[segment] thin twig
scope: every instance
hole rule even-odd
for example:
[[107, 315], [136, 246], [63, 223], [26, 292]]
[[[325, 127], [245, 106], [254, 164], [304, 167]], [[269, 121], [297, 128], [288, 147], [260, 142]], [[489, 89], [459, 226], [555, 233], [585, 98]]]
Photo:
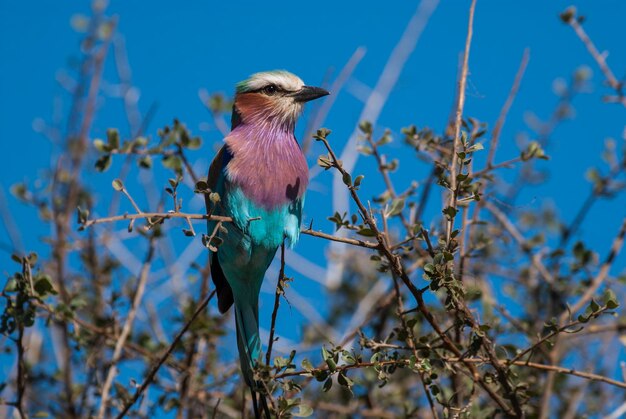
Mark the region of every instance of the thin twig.
[[[412, 328], [408, 326], [405, 317], [406, 316], [401, 293], [399, 287], [397, 278], [395, 276], [393, 279], [396, 302], [397, 302], [397, 314], [401, 322], [402, 327], [405, 331], [407, 337], [405, 340], [417, 362], [420, 358], [417, 351], [415, 343], [415, 337]], [[424, 380], [424, 373], [420, 373], [419, 378], [430, 408], [434, 418], [438, 419], [438, 414], [433, 402], [433, 400], [429, 390]]]
[[120, 335], [118, 339], [111, 359], [110, 365], [102, 390], [101, 401], [98, 416], [99, 419], [103, 419], [106, 415], [109, 392], [113, 383], [114, 379], [117, 374], [117, 365], [121, 357], [125, 343], [131, 332], [138, 308], [142, 300], [149, 275], [154, 254], [155, 248], [154, 242], [155, 238], [151, 237], [149, 243], [149, 247], [147, 256], [138, 277], [138, 281], [130, 309]]
[[270, 365], [272, 351], [274, 340], [275, 329], [277, 314], [280, 302], [280, 297], [284, 292], [283, 284], [285, 277], [284, 275], [285, 271], [285, 244], [283, 239], [283, 243], [281, 245], [281, 262], [278, 280], [277, 282], [275, 294], [274, 304], [272, 312], [270, 330], [267, 353], [266, 354], [266, 364]]
[[604, 53], [600, 53], [579, 22], [575, 17], [571, 17], [567, 23], [572, 27], [602, 71], [608, 83], [617, 93], [619, 97], [624, 97], [622, 90], [623, 86], [623, 83], [619, 82], [606, 62], [606, 56]]
[[[233, 220], [229, 217], [215, 215], [197, 214], [193, 214], [178, 212], [179, 213], [170, 212], [166, 213], [156, 212], [142, 212], [144, 213], [132, 214], [128, 214], [128, 213], [120, 215], [87, 220], [82, 226], [88, 228], [96, 224], [109, 223], [118, 221], [139, 219], [155, 219], [160, 220], [165, 219], [182, 218], [188, 220], [205, 220], [225, 222], [230, 222]], [[152, 220], [153, 225], [156, 221]]]
[[507, 216], [494, 205], [491, 203], [485, 200], [484, 207], [492, 213], [495, 217], [516, 241], [521, 249], [529, 256], [533, 265], [541, 275], [547, 283], [552, 284], [556, 283], [553, 277], [548, 271], [542, 261], [531, 252], [531, 247], [519, 231]]
[[504, 168], [509, 168], [514, 164], [524, 160], [520, 157], [516, 157], [503, 162], [489, 166], [477, 171], [472, 174], [474, 178], [484, 177], [489, 174], [493, 171], [497, 169]]
[[202, 302], [195, 310], [192, 316], [178, 333], [170, 345], [165, 352], [153, 366], [141, 385], [135, 392], [132, 398], [126, 402], [120, 412], [115, 418], [119, 419], [123, 418], [136, 401], [139, 399], [146, 389], [153, 381], [156, 374], [161, 367], [167, 360], [180, 341], [182, 337], [187, 331], [193, 322], [206, 308], [216, 292], [214, 289]]
[[490, 144], [489, 153], [487, 158], [486, 169], [492, 168], [502, 129], [509, 111], [513, 103], [518, 91], [527, 66], [529, 61], [530, 54], [528, 47], [524, 51], [522, 58], [512, 86], [494, 127]]
[[559, 318], [560, 323], [563, 323], [571, 313], [576, 313], [586, 305], [593, 297], [605, 281], [616, 257], [621, 250], [626, 232], [626, 218], [625, 218], [617, 235], [614, 239], [609, 252], [598, 273], [594, 278], [589, 287], [587, 287], [584, 293], [579, 300], [561, 314]]
[[[626, 382], [615, 380], [601, 375], [558, 366], [522, 361], [517, 361], [513, 364], [520, 367], [527, 367], [569, 375], [573, 375], [590, 380], [595, 381], [603, 382], [607, 384], [626, 389]], [[392, 360], [377, 362], [365, 362], [343, 365], [339, 365], [335, 368], [334, 372], [343, 372], [348, 370], [374, 367], [378, 368], [393, 365], [405, 366], [409, 364], [409, 360], [403, 359]], [[305, 376], [329, 370], [327, 366], [322, 367], [309, 370], [300, 370], [284, 372], [274, 376], [274, 379], [278, 379], [297, 376]], [[478, 364], [489, 363], [490, 359], [480, 358], [445, 358], [444, 356], [443, 361], [453, 363], [461, 363]], [[501, 362], [506, 362], [506, 360], [498, 360]]]
[[372, 249], [378, 249], [380, 244], [362, 240], [343, 237], [332, 235], [318, 231], [315, 231], [311, 229], [304, 229], [299, 233], [303, 234], [321, 238], [333, 241], [352, 245]]
[[[575, 320], [563, 326], [559, 327], [551, 332], [542, 337], [536, 342], [532, 345], [519, 353], [507, 363], [514, 364], [528, 353], [533, 351], [542, 344], [551, 338], [561, 333], [565, 332], [572, 327], [581, 324], [581, 321]], [[593, 316], [598, 316], [609, 309], [605, 306], [599, 309]]]
[[[468, 71], [468, 66], [470, 49], [473, 32], [473, 23], [476, 0], [472, 0], [469, 12], [469, 20], [462, 66], [458, 82], [458, 94], [455, 118], [453, 151], [450, 169], [450, 190], [449, 206], [455, 209], [458, 194], [457, 185], [458, 157], [457, 153], [460, 151], [461, 137], [461, 130], [463, 111], [465, 100], [465, 94]], [[454, 217], [448, 217], [447, 221], [446, 236], [446, 242], [449, 246], [451, 235], [454, 227]]]

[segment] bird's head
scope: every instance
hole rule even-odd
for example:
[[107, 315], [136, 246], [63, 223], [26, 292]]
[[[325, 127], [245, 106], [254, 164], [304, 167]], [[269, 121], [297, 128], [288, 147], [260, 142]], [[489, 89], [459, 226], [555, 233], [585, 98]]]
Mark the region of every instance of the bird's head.
[[237, 84], [235, 99], [233, 109], [232, 129], [242, 122], [248, 124], [260, 123], [283, 127], [292, 130], [296, 121], [303, 109], [304, 103], [329, 94], [327, 90], [317, 87], [306, 86], [300, 78], [285, 70], [255, 73], [248, 79]]

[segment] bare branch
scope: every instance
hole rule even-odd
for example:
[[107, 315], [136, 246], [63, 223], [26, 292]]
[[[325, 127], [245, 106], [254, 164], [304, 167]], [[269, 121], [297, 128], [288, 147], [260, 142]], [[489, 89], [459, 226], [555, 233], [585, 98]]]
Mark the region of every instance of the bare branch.
[[[454, 138], [452, 158], [450, 168], [450, 190], [449, 206], [455, 209], [458, 193], [457, 187], [458, 157], [457, 153], [460, 151], [461, 137], [461, 128], [465, 98], [466, 83], [467, 79], [470, 48], [473, 31], [473, 23], [476, 0], [472, 0], [469, 12], [469, 18], [468, 27], [462, 66], [458, 81], [458, 94], [456, 111], [455, 115]], [[446, 243], [449, 245], [454, 225], [454, 217], [448, 217], [446, 233]]]
[[124, 346], [131, 332], [138, 308], [142, 300], [149, 274], [155, 249], [154, 244], [154, 236], [150, 239], [148, 252], [146, 259], [139, 274], [137, 286], [135, 290], [133, 300], [121, 333], [118, 339], [112, 356], [110, 365], [102, 390], [101, 401], [98, 416], [99, 419], [103, 419], [106, 415], [109, 392], [117, 373], [117, 365], [121, 357]]
[[182, 337], [187, 331], [193, 322], [206, 308], [216, 292], [214, 289], [210, 294], [205, 297], [201, 304], [197, 307], [192, 316], [185, 324], [175, 337], [170, 345], [158, 361], [151, 369], [139, 388], [135, 392], [132, 398], [127, 402], [126, 402], [116, 418], [119, 419], [123, 418], [134, 404], [141, 396], [154, 379], [155, 375], [161, 367], [167, 360], [180, 341]]

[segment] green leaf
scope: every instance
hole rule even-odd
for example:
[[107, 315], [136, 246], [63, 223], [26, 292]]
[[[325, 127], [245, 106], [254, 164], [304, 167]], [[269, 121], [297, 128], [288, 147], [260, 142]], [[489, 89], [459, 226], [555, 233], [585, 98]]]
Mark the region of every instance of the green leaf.
[[438, 385], [434, 384], [433, 384], [429, 387], [431, 392], [431, 394], [434, 396], [436, 396], [440, 393], [440, 389]]
[[179, 156], [175, 155], [166, 155], [162, 160], [163, 167], [173, 170], [178, 173], [182, 173], [182, 161]]
[[344, 172], [342, 178], [344, 184], [349, 187], [352, 185], [352, 179], [351, 175], [347, 172]]
[[559, 16], [563, 23], [569, 24], [573, 19], [576, 15], [577, 11], [576, 7], [572, 6], [571, 6], [567, 8], [562, 12], [561, 12]]
[[10, 191], [15, 197], [23, 201], [26, 201], [28, 196], [28, 191], [27, 186], [23, 183], [16, 183], [11, 186]]
[[375, 352], [370, 358], [369, 362], [372, 363], [377, 363], [379, 360], [381, 354], [379, 352]]
[[333, 354], [327, 351], [325, 347], [326, 346], [322, 346], [322, 356], [325, 362], [327, 363], [328, 367], [331, 372], [335, 370], [336, 368], [336, 363], [334, 359]]
[[105, 154], [98, 159], [95, 164], [95, 167], [98, 171], [103, 172], [107, 170], [110, 167], [111, 163], [111, 155], [109, 154]]
[[367, 227], [363, 227], [357, 231], [357, 234], [367, 237], [375, 237], [376, 235], [375, 231]]
[[331, 130], [324, 128], [319, 128], [316, 133], [316, 134], [312, 137], [318, 141], [323, 140], [324, 140], [330, 135], [331, 131]]
[[30, 265], [33, 266], [37, 263], [38, 257], [37, 253], [33, 252], [32, 252], [27, 256], [27, 260]]
[[43, 275], [35, 282], [34, 287], [35, 292], [39, 295], [44, 296], [48, 294], [53, 294], [53, 295], [57, 294], [51, 282], [51, 278], [47, 275]]
[[373, 150], [370, 147], [366, 146], [359, 146], [358, 149], [358, 151], [364, 155], [368, 156], [373, 154]]
[[320, 155], [318, 158], [317, 163], [318, 165], [326, 170], [330, 169], [333, 165], [332, 159], [328, 156], [324, 155]]
[[150, 169], [152, 166], [152, 157], [149, 155], [145, 155], [140, 158], [139, 157], [138, 163], [139, 167], [145, 169]]
[[328, 377], [330, 378], [327, 378], [323, 385], [323, 390], [324, 392], [328, 392], [332, 387], [333, 381], [332, 382], [332, 377]]
[[372, 124], [368, 121], [363, 121], [359, 123], [359, 128], [364, 134], [368, 135], [372, 134]]
[[388, 216], [394, 216], [400, 214], [404, 208], [405, 204], [405, 198], [397, 198], [392, 201], [392, 202], [389, 209]]
[[457, 209], [451, 206], [449, 206], [442, 210], [443, 214], [447, 216], [449, 218], [447, 219], [452, 219], [457, 215], [458, 211]]
[[299, 406], [298, 404], [298, 409], [299, 410], [290, 412], [292, 416], [299, 417], [308, 417], [312, 415], [313, 414], [313, 410], [310, 406], [302, 404], [300, 404]]
[[363, 175], [359, 175], [355, 178], [354, 183], [354, 188], [357, 189], [360, 187], [361, 183], [365, 176]]
[[202, 143], [200, 137], [194, 137], [190, 139], [186, 146], [188, 149], [193, 150], [198, 149], [200, 148]]
[[17, 280], [13, 277], [9, 279], [8, 279], [5, 285], [4, 290], [6, 292], [15, 292], [18, 288], [18, 284]]
[[337, 383], [341, 385], [349, 388], [353, 386], [354, 382], [343, 373], [345, 372], [341, 371], [337, 376]]
[[618, 301], [614, 300], [608, 300], [606, 304], [607, 308], [612, 310], [618, 308], [620, 304], [619, 303]]
[[596, 299], [592, 299], [589, 305], [589, 307], [592, 313], [595, 313], [600, 310], [600, 305], [594, 300]]
[[82, 209], [81, 207], [77, 207], [77, 220], [79, 224], [83, 224], [87, 221], [90, 214], [89, 210], [87, 209]]
[[620, 305], [616, 295], [611, 289], [607, 289], [604, 295], [604, 300], [607, 308], [612, 310], [618, 308], [619, 306]]
[[121, 191], [125, 188], [124, 187], [122, 180], [118, 178], [117, 178], [112, 181], [112, 187], [117, 191]]
[[108, 145], [110, 150], [114, 150], [118, 149], [120, 144], [120, 140], [119, 133], [117, 129], [116, 129], [111, 128], [107, 130], [107, 137]]
[[377, 146], [381, 146], [389, 143], [392, 142], [392, 138], [391, 134], [389, 130], [385, 130], [385, 132], [381, 138], [377, 141]]
[[221, 199], [219, 193], [215, 192], [213, 192], [209, 194], [209, 198], [211, 202], [215, 204], [219, 202], [220, 202]]
[[93, 144], [97, 151], [104, 152], [110, 151], [110, 150], [107, 144], [101, 139], [95, 139], [93, 142]]
[[311, 363], [307, 358], [306, 358], [302, 360], [301, 364], [303, 369], [307, 370], [305, 371], [310, 371], [314, 369], [314, 367]]

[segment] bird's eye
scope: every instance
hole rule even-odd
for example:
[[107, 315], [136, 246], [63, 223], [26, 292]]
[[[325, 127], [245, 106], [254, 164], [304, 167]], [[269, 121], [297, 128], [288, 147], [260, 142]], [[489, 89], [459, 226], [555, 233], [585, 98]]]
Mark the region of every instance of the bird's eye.
[[276, 86], [272, 84], [269, 85], [263, 88], [263, 92], [268, 95], [272, 95], [276, 93], [278, 90]]

